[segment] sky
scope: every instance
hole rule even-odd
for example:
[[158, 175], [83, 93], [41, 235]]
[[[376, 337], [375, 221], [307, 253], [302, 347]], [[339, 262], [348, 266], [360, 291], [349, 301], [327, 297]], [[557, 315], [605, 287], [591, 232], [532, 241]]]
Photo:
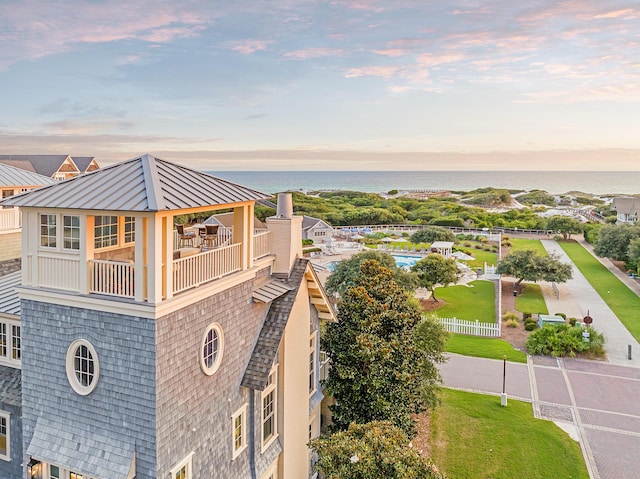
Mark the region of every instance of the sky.
[[103, 165], [149, 153], [164, 159], [207, 170], [640, 170], [640, 1], [582, 0], [521, 2], [512, 0], [312, 0], [135, 0], [0, 0], [0, 148], [3, 154], [65, 154], [95, 157]]

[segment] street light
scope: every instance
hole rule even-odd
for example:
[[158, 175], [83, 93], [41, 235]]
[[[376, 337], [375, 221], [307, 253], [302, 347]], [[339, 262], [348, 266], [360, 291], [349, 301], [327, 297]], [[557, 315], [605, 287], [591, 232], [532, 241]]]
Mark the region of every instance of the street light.
[[506, 355], [503, 355], [503, 381], [501, 399], [501, 406], [507, 406], [507, 396], [505, 386], [506, 388]]

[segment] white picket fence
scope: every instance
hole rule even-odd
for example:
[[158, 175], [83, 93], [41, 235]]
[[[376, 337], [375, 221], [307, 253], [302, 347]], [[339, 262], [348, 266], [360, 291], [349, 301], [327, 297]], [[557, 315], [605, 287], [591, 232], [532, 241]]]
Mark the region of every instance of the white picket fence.
[[500, 337], [500, 323], [489, 323], [481, 322], [478, 320], [472, 321], [459, 319], [455, 318], [438, 318], [448, 332], [469, 335], [489, 337]]

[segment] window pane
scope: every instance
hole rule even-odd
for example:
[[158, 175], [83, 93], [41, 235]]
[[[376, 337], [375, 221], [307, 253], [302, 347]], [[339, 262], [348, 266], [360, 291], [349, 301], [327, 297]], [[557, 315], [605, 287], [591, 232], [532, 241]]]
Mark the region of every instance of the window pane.
[[7, 455], [7, 440], [8, 426], [6, 417], [0, 417], [0, 454]]
[[12, 325], [12, 355], [13, 359], [17, 360], [21, 360], [21, 331], [20, 326]]
[[58, 466], [50, 465], [50, 469], [49, 473], [50, 479], [60, 479], [60, 470]]

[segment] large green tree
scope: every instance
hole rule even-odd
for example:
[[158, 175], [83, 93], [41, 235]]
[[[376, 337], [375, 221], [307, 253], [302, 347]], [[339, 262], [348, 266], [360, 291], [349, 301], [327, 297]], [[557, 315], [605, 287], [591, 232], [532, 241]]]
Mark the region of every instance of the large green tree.
[[354, 286], [361, 273], [360, 268], [363, 263], [370, 260], [374, 260], [383, 266], [392, 271], [395, 281], [403, 288], [407, 290], [413, 290], [417, 283], [417, 279], [414, 275], [402, 268], [397, 266], [394, 258], [390, 254], [374, 250], [364, 251], [341, 261], [337, 264], [334, 271], [328, 278], [325, 285], [326, 291], [330, 294], [343, 294], [347, 288]]
[[610, 258], [615, 260], [628, 261], [629, 246], [632, 241], [640, 236], [640, 229], [636, 226], [626, 225], [622, 225], [605, 225], [600, 229], [597, 242], [594, 247], [594, 251], [598, 256]]
[[546, 229], [562, 234], [564, 239], [569, 239], [572, 234], [578, 234], [583, 232], [584, 227], [582, 222], [572, 217], [559, 215], [556, 215], [549, 218], [546, 223]]
[[417, 274], [419, 285], [428, 289], [432, 294], [433, 301], [438, 302], [435, 293], [435, 285], [439, 284], [445, 287], [449, 284], [456, 284], [463, 273], [457, 267], [455, 259], [451, 258], [446, 258], [439, 254], [434, 254], [428, 255], [420, 260], [412, 267], [412, 271]]
[[449, 230], [445, 228], [437, 226], [427, 226], [412, 234], [410, 238], [411, 242], [416, 243], [431, 243], [435, 241], [455, 241], [455, 237], [453, 233]]
[[312, 440], [309, 445], [318, 455], [317, 469], [327, 479], [438, 479], [443, 477], [432, 462], [411, 447], [409, 439], [403, 431], [387, 421], [375, 421], [365, 424], [351, 424], [348, 430], [336, 433], [331, 436]]
[[510, 253], [499, 262], [497, 268], [497, 273], [508, 275], [517, 278], [515, 286], [517, 288], [523, 280], [536, 282], [540, 280], [561, 283], [571, 279], [572, 275], [572, 268], [570, 264], [563, 263], [553, 254], [544, 256], [538, 254], [532, 250], [519, 250]]
[[326, 383], [327, 392], [335, 398], [336, 403], [332, 408], [333, 430], [345, 430], [351, 422], [364, 423], [376, 420], [390, 420], [412, 437], [415, 432], [413, 414], [420, 413], [435, 405], [440, 375], [434, 364], [444, 361], [443, 351], [447, 335], [442, 326], [433, 319], [423, 318], [416, 300], [395, 282], [392, 272], [375, 261], [368, 261], [362, 264], [354, 286], [346, 290], [338, 307], [338, 321], [327, 325], [323, 339], [323, 345], [332, 363]]

